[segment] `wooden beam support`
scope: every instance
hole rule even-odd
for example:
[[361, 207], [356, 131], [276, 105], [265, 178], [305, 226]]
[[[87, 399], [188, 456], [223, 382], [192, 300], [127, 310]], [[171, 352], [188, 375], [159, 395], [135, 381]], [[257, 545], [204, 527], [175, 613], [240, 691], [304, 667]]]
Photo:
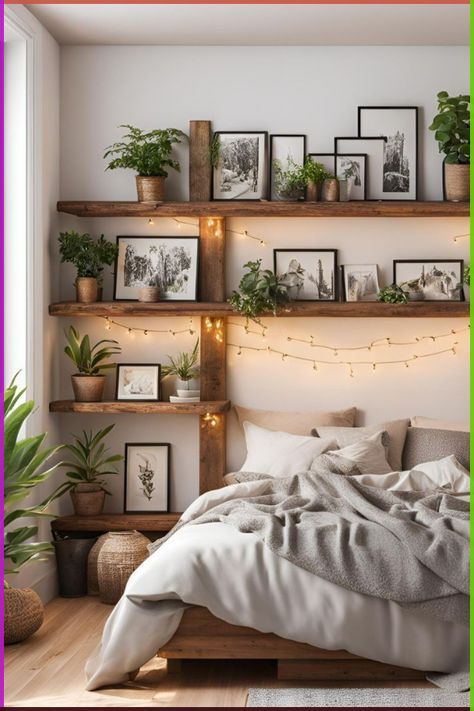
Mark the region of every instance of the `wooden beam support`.
[[191, 202], [202, 201], [209, 201], [211, 198], [211, 191], [212, 169], [210, 157], [211, 133], [211, 121], [190, 121], [189, 136], [189, 198]]
[[225, 218], [219, 217], [212, 217], [208, 218], [199, 218], [200, 243], [199, 247], [200, 273], [200, 301], [209, 302], [225, 302], [225, 243], [226, 231]]

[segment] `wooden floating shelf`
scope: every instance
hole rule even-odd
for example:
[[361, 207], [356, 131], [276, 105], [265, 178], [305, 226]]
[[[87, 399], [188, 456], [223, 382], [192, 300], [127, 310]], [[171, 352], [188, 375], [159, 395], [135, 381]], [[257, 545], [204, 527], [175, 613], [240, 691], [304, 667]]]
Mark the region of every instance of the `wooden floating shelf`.
[[177, 522], [181, 515], [180, 513], [164, 513], [160, 514], [102, 514], [98, 516], [75, 516], [75, 515], [60, 517], [53, 520], [51, 525], [52, 531], [116, 532], [120, 531], [133, 530], [153, 532], [166, 532], [172, 529]]
[[[402, 318], [423, 317], [469, 317], [469, 302], [412, 302], [408, 304], [389, 304], [377, 302], [322, 302], [304, 301], [290, 304], [279, 312], [277, 317], [398, 317]], [[75, 302], [62, 302], [49, 305], [49, 313], [54, 316], [73, 317], [82, 316], [111, 317], [162, 317], [193, 316], [197, 317], [210, 316], [216, 317], [239, 316], [227, 302], [205, 303], [201, 302], [185, 303], [172, 303], [162, 302], [156, 303], [124, 302], [117, 301], [113, 302], [99, 302], [91, 304], [83, 304]], [[270, 313], [269, 318], [274, 318]]]
[[409, 217], [469, 217], [469, 202], [427, 201], [369, 201], [323, 202], [247, 201], [236, 201], [188, 202], [141, 203], [128, 201], [61, 201], [57, 203], [58, 211], [82, 217], [231, 217]]
[[98, 402], [78, 402], [71, 400], [52, 401], [49, 406], [50, 412], [73, 413], [85, 413], [92, 414], [96, 413], [121, 414], [125, 413], [144, 414], [203, 415], [224, 413], [230, 409], [230, 401], [204, 401], [193, 403], [145, 402], [108, 401]]

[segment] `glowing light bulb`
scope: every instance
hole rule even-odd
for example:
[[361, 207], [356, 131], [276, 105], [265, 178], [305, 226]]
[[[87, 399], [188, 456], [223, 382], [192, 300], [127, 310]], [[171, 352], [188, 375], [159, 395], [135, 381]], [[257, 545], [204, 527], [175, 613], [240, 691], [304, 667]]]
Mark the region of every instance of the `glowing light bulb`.
[[143, 330], [145, 331], [143, 332], [144, 336], [148, 336], [148, 331], [147, 330]]
[[240, 356], [242, 355], [242, 350], [240, 345], [239, 347], [239, 351], [238, 349], [237, 355]]
[[109, 319], [108, 318], [106, 319], [105, 330], [110, 331], [111, 329], [111, 323]]
[[313, 366], [312, 366], [314, 371], [318, 371], [318, 368], [316, 362], [313, 362]]
[[150, 217], [148, 220], [148, 225], [154, 225], [154, 222], [152, 218]]
[[376, 369], [376, 363], [373, 363], [372, 366], [372, 370], [375, 371]]

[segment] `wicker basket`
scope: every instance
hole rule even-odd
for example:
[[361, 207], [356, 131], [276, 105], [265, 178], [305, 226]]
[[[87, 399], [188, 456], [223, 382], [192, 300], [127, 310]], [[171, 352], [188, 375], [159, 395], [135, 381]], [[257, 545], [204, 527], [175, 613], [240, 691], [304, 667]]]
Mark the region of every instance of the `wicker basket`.
[[29, 637], [39, 629], [43, 623], [44, 613], [43, 605], [39, 597], [35, 591], [28, 588], [23, 589], [7, 588], [4, 591], [5, 619], [4, 617], [4, 640], [5, 644], [11, 644], [23, 641]]
[[470, 197], [470, 164], [450, 164], [444, 163], [445, 199], [449, 201], [469, 201]]
[[107, 604], [115, 604], [119, 600], [123, 593], [129, 577], [132, 573], [148, 556], [148, 550], [149, 540], [144, 536], [136, 531], [128, 532], [113, 532], [108, 535], [99, 553], [97, 565], [98, 571], [98, 580], [100, 600]]
[[87, 567], [87, 591], [88, 595], [99, 595], [98, 572], [98, 556], [109, 534], [107, 533], [98, 538], [89, 553]]
[[150, 203], [159, 203], [164, 201], [165, 197], [165, 178], [158, 176], [136, 176], [136, 180], [138, 199], [139, 202]]

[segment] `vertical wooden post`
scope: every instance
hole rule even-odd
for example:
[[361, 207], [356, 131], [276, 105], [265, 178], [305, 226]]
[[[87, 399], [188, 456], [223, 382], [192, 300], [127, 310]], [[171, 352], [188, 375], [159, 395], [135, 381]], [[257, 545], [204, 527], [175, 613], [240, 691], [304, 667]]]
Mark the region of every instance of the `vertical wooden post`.
[[200, 238], [199, 242], [200, 278], [200, 300], [206, 302], [221, 302], [225, 300], [225, 218], [219, 217], [199, 218], [199, 228]]
[[190, 153], [189, 166], [189, 198], [191, 202], [200, 201], [209, 201], [211, 198], [211, 190], [212, 170], [210, 153], [211, 135], [211, 121], [190, 121], [189, 138], [189, 149]]

